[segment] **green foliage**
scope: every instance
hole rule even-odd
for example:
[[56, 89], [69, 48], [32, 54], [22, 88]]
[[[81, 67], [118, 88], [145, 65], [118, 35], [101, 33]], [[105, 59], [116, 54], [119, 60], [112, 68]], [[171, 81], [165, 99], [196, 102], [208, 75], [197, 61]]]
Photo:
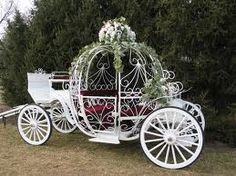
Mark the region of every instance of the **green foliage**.
[[235, 1], [223, 0], [225, 1], [206, 1], [202, 0], [189, 2], [187, 1], [158, 1], [156, 5], [158, 13], [156, 15], [156, 29], [159, 33], [158, 36], [162, 42], [160, 43], [161, 53], [160, 53], [168, 67], [176, 71], [177, 79], [183, 80], [185, 87], [192, 87], [190, 96], [193, 101], [199, 100], [199, 94], [205, 94], [205, 100], [201, 100], [201, 104], [205, 106], [208, 105], [219, 112], [221, 110], [233, 101], [235, 101], [236, 85], [236, 54], [235, 46], [236, 26], [234, 22], [235, 16]]
[[27, 46], [28, 41], [27, 40], [27, 35], [28, 28], [25, 21], [21, 15], [17, 10], [13, 22], [8, 22], [7, 32], [3, 39], [2, 47], [5, 47], [0, 53], [0, 60], [2, 68], [1, 69], [1, 81], [3, 92], [3, 97], [6, 102], [10, 105], [16, 105], [17, 103], [22, 104], [27, 102], [29, 98], [27, 92], [26, 72], [24, 62], [24, 58]]
[[165, 79], [160, 76], [162, 75], [157, 75], [152, 79], [150, 80], [146, 83], [143, 92], [144, 90], [144, 94], [143, 96], [144, 100], [149, 101], [157, 99], [159, 99], [158, 101], [161, 103], [165, 104], [166, 102], [166, 98], [163, 97], [167, 96], [167, 89], [168, 91], [167, 83]]
[[236, 121], [236, 103], [233, 103], [227, 107], [221, 115], [217, 116], [218, 117], [209, 116], [208, 121], [207, 138], [209, 140], [215, 140], [222, 141], [229, 144], [234, 147], [236, 147], [236, 131], [235, 127]]

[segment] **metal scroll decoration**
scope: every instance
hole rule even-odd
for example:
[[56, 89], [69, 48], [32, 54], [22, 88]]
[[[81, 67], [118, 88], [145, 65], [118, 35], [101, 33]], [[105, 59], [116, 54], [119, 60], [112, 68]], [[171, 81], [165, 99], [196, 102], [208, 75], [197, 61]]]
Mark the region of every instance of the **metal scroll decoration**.
[[34, 73], [41, 74], [46, 74], [46, 71], [41, 68], [38, 68], [38, 69], [34, 71]]

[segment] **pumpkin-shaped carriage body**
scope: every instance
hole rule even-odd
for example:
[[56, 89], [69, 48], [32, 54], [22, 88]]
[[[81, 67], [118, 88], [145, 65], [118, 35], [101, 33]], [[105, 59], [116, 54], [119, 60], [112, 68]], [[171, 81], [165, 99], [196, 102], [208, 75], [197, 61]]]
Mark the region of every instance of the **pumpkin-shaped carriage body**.
[[[70, 95], [72, 102], [72, 109], [75, 121], [80, 130], [91, 137], [90, 141], [106, 143], [118, 144], [122, 141], [134, 140], [140, 138], [141, 145], [144, 152], [149, 159], [156, 164], [162, 167], [173, 169], [186, 167], [194, 162], [199, 156], [203, 146], [203, 135], [201, 125], [204, 125], [203, 116], [199, 115], [201, 112], [197, 106], [178, 98], [181, 92], [181, 84], [178, 82], [167, 83], [167, 79], [172, 78], [172, 73], [162, 69], [161, 65], [156, 54], [147, 48], [145, 44], [121, 42], [116, 46], [109, 43], [102, 43], [94, 44], [77, 58], [72, 65], [72, 76], [70, 82]], [[155, 89], [157, 97], [152, 99], [145, 98], [147, 87], [152, 83], [151, 79], [158, 82]], [[190, 109], [193, 111], [191, 116]]]

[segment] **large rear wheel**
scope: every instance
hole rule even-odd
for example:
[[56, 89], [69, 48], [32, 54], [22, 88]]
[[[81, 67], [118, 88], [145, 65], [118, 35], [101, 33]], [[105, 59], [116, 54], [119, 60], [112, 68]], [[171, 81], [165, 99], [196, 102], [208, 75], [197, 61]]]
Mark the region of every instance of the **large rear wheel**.
[[186, 167], [192, 164], [199, 156], [203, 148], [203, 134], [201, 126], [193, 116], [184, 110], [179, 108], [171, 107], [166, 107], [155, 111], [148, 116], [145, 120], [141, 128], [140, 135], [140, 142], [143, 150], [146, 156], [155, 164], [162, 167], [170, 169], [178, 169]]

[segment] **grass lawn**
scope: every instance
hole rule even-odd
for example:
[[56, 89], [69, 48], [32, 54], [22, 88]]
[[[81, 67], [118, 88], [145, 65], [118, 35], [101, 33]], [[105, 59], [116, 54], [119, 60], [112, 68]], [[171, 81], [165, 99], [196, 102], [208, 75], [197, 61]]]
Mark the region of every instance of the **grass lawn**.
[[94, 143], [88, 142], [88, 137], [82, 134], [77, 131], [72, 134], [68, 134], [66, 135], [53, 131], [51, 138], [46, 145], [36, 147], [28, 145], [20, 138], [16, 126], [8, 123], [5, 129], [2, 123], [0, 127], [0, 175], [43, 175], [54, 175], [58, 176], [63, 175], [116, 175], [120, 175], [124, 176], [129, 175], [156, 175], [160, 176], [195, 175], [224, 175], [226, 176], [235, 175], [236, 171], [236, 150], [219, 144], [211, 144], [206, 145], [200, 159], [190, 167], [180, 170], [167, 170], [156, 166], [149, 161], [144, 155], [138, 142], [126, 142], [119, 145], [113, 145]]

